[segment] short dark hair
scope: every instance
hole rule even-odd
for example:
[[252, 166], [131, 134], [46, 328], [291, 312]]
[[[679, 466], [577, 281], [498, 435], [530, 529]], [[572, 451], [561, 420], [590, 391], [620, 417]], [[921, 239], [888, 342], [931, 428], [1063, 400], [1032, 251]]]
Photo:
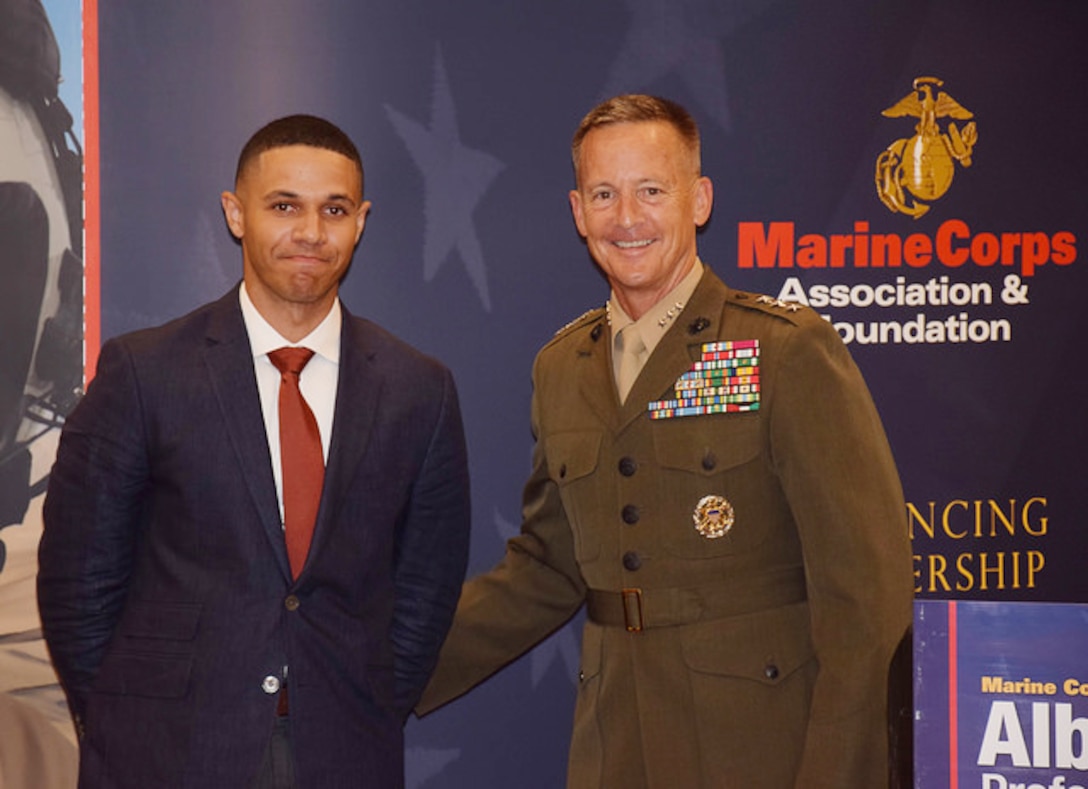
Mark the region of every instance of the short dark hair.
[[614, 124], [659, 121], [667, 123], [676, 129], [694, 157], [696, 172], [700, 172], [700, 136], [697, 124], [689, 112], [677, 103], [665, 98], [643, 94], [623, 94], [606, 100], [595, 107], [583, 118], [573, 137], [571, 145], [571, 155], [577, 179], [582, 144], [586, 135], [595, 128]]
[[322, 118], [303, 114], [296, 114], [274, 120], [264, 126], [251, 136], [240, 153], [235, 174], [235, 184], [239, 181], [245, 168], [263, 152], [277, 148], [300, 145], [324, 149], [338, 153], [350, 159], [357, 166], [362, 186], [363, 168], [361, 157], [355, 145], [347, 134], [334, 124]]

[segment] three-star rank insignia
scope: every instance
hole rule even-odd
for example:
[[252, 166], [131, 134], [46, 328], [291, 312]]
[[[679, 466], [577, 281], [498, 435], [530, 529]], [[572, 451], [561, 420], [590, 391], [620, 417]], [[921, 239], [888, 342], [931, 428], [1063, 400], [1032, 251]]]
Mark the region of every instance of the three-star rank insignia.
[[799, 312], [802, 308], [802, 304], [791, 301], [786, 301], [767, 295], [760, 295], [756, 300], [757, 303], [777, 308], [784, 309], [789, 312]]

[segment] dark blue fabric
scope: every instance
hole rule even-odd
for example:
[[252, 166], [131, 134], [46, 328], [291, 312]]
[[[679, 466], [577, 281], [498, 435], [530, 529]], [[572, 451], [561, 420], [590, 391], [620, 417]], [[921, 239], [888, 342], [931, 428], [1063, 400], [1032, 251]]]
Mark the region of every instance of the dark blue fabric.
[[447, 370], [367, 321], [345, 314], [337, 402], [323, 498], [307, 563], [296, 581], [291, 580], [249, 346], [236, 291], [168, 325], [115, 339], [102, 348], [97, 376], [65, 427], [46, 502], [39, 593], [45, 635], [74, 713], [82, 723], [82, 785], [89, 787], [240, 787], [256, 775], [273, 727], [276, 698], [261, 686], [289, 666], [293, 749], [300, 786], [401, 786], [403, 782], [403, 722], [427, 679], [457, 599], [466, 562], [469, 521], [465, 448], [454, 385]]

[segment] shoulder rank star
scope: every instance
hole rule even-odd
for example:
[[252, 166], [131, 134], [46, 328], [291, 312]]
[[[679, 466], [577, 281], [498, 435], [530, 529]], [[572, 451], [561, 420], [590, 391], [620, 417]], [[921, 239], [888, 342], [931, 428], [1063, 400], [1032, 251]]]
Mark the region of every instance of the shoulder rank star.
[[558, 329], [554, 334], [558, 335], [578, 324], [602, 308], [594, 308], [589, 310], [588, 310], [579, 316], [570, 321]]
[[789, 302], [767, 295], [761, 295], [756, 299], [757, 303], [784, 309], [790, 312], [796, 312], [802, 309], [802, 304], [795, 302]]

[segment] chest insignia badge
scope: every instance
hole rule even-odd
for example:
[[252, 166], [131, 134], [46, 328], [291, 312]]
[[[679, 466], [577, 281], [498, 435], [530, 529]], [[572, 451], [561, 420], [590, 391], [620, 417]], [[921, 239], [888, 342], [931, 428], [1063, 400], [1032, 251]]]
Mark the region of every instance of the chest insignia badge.
[[702, 536], [708, 539], [717, 539], [729, 532], [734, 524], [735, 518], [734, 508], [726, 498], [716, 495], [707, 495], [700, 500], [693, 513], [693, 518], [696, 531]]

